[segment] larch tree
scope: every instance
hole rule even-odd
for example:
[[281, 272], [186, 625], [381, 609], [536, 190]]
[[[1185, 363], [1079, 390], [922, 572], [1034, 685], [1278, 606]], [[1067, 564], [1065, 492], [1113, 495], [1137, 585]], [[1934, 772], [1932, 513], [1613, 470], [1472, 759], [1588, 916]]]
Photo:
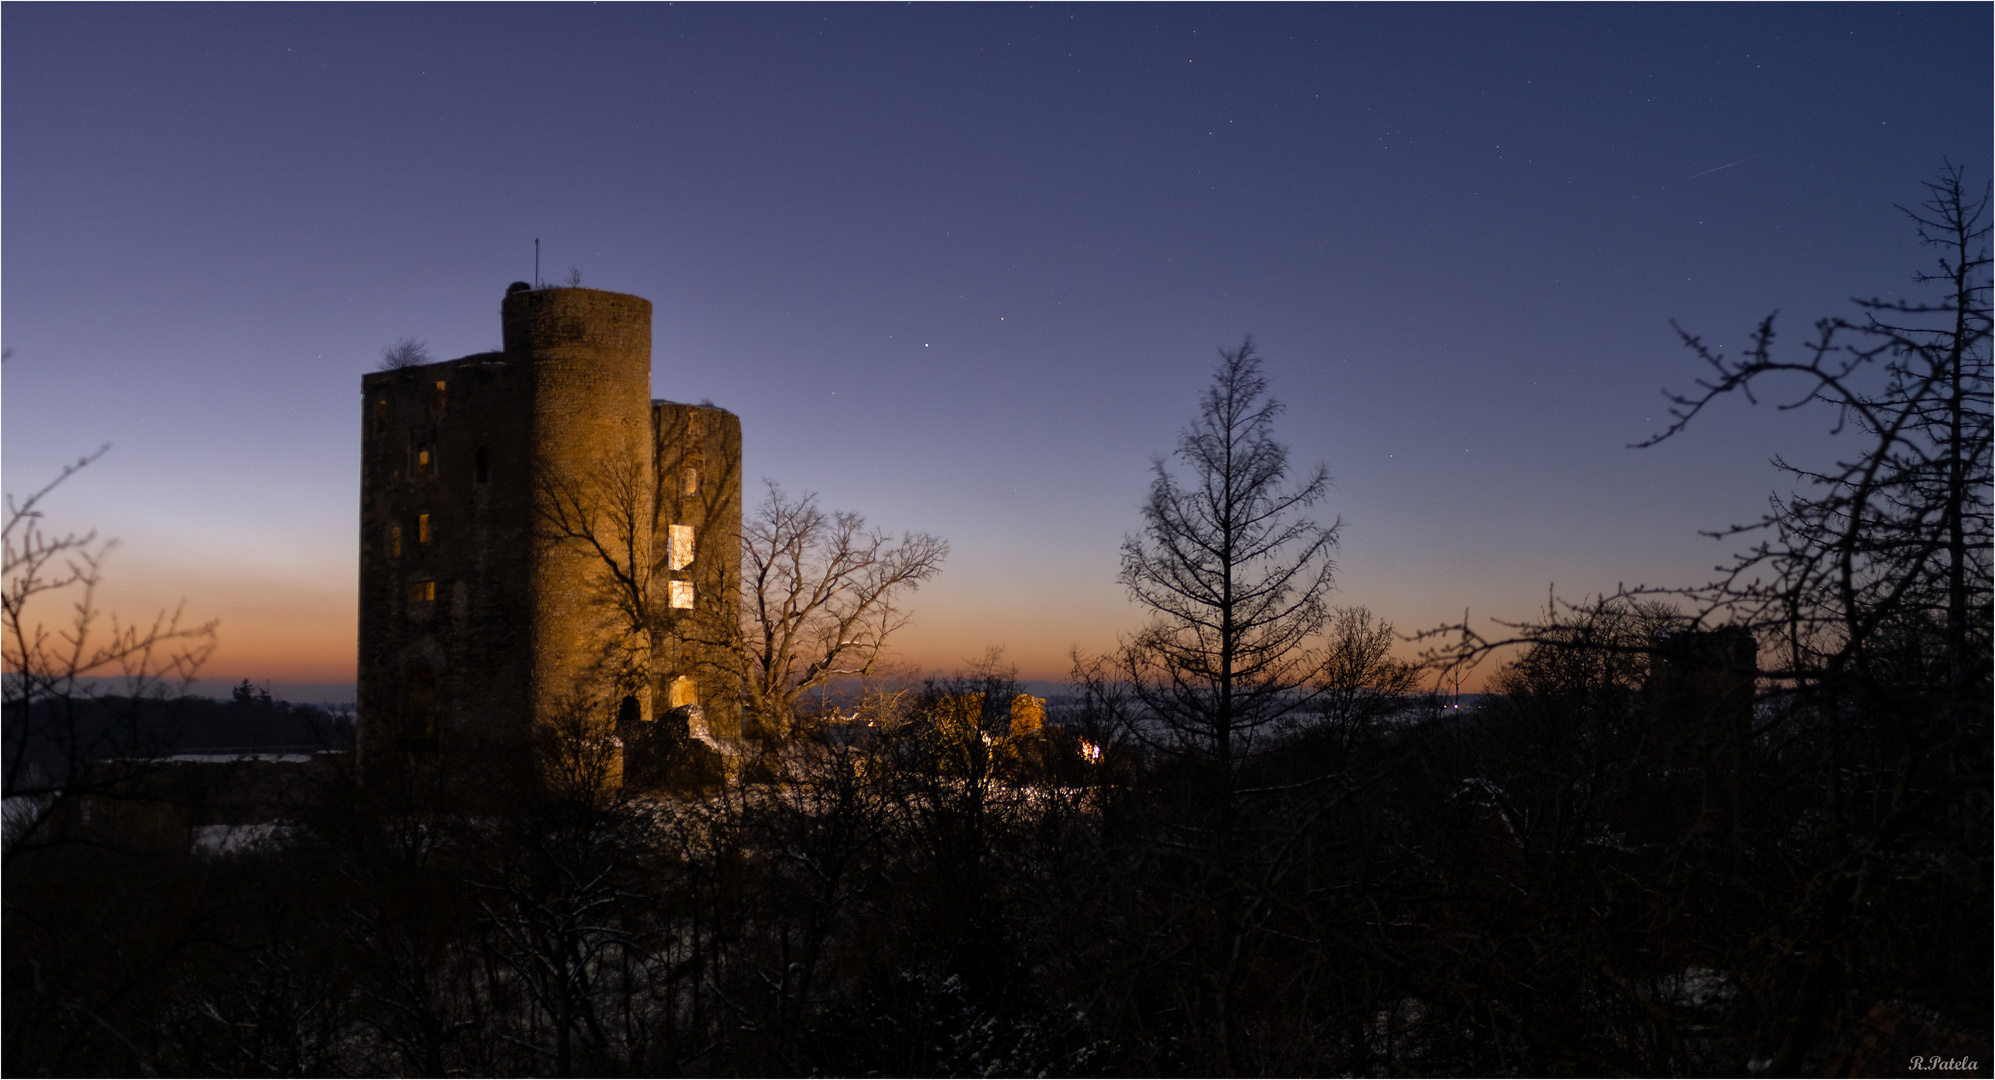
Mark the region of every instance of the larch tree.
[[1307, 645], [1324, 627], [1339, 523], [1321, 524], [1306, 513], [1325, 496], [1330, 478], [1321, 464], [1291, 484], [1288, 449], [1272, 435], [1283, 405], [1269, 394], [1260, 359], [1249, 336], [1235, 349], [1221, 351], [1221, 362], [1171, 457], [1156, 460], [1141, 533], [1124, 540], [1119, 581], [1155, 616], [1151, 624], [1121, 647], [1114, 665], [1141, 710], [1134, 726], [1141, 736], [1190, 754], [1207, 768], [1218, 844], [1230, 833], [1238, 769], [1256, 750], [1257, 735], [1306, 709], [1319, 660]]

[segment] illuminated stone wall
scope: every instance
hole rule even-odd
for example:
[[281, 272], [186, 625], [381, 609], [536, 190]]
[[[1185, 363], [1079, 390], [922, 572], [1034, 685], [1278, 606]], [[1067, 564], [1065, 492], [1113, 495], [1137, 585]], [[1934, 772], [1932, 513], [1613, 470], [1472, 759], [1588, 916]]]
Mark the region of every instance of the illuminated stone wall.
[[[653, 579], [657, 633], [655, 708], [660, 712], [697, 704], [693, 727], [723, 740], [741, 737], [738, 696], [726, 675], [725, 657], [717, 642], [717, 634], [739, 624], [742, 506], [740, 418], [718, 407], [655, 400], [651, 405], [656, 441], [655, 469], [658, 482]], [[671, 687], [680, 678], [691, 679], [693, 703], [673, 699], [689, 697], [684, 683], [676, 696]], [[675, 542], [675, 534], [692, 536], [690, 558]]]
[[535, 720], [549, 720], [568, 710], [602, 711], [597, 699], [612, 694], [619, 680], [628, 678], [629, 654], [649, 651], [643, 642], [629, 641], [628, 619], [620, 619], [603, 557], [587, 545], [547, 537], [551, 499], [579, 499], [617, 558], [649, 564], [652, 544], [648, 530], [620, 528], [619, 518], [649, 521], [652, 483], [650, 395], [650, 302], [637, 297], [586, 289], [541, 289], [509, 293], [503, 307], [505, 356], [529, 370], [531, 388], [529, 452], [536, 525], [530, 558], [529, 603], [530, 692]]
[[[485, 753], [523, 744], [546, 725], [581, 715], [607, 733], [617, 721], [648, 723], [668, 709], [669, 686], [677, 675], [691, 675], [714, 724], [734, 724], [726, 690], [697, 644], [687, 645], [695, 612], [714, 620], [739, 617], [740, 421], [725, 410], [650, 400], [650, 302], [637, 297], [586, 289], [529, 289], [516, 283], [502, 302], [503, 351], [364, 375], [360, 550], [359, 699], [361, 761], [393, 749], [423, 754]], [[598, 553], [552, 534], [564, 497], [594, 514], [591, 527], [617, 544], [617, 557], [651, 570], [652, 587], [635, 620], [615, 602], [616, 581]], [[689, 587], [698, 611], [671, 609], [670, 581]], [[674, 536], [691, 556], [674, 560]]]

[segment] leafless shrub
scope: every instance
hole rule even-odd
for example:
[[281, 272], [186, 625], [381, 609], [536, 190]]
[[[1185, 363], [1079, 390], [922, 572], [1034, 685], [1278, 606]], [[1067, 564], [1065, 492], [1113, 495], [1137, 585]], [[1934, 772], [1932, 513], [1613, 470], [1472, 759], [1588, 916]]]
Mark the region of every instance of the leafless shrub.
[[388, 346], [383, 347], [378, 369], [383, 371], [404, 369], [433, 362], [426, 341], [409, 335]]
[[[97, 607], [96, 596], [114, 542], [89, 533], [50, 534], [43, 528], [43, 501], [63, 482], [100, 458], [108, 446], [66, 467], [55, 480], [21, 500], [9, 495], [4, 533], [4, 588], [0, 588], [0, 636], [4, 636], [5, 796], [9, 812], [5, 859], [53, 838], [44, 827], [62, 817], [68, 807], [92, 795], [120, 795], [129, 784], [136, 759], [153, 751], [138, 717], [142, 700], [188, 685], [215, 647], [215, 624], [189, 625], [182, 609], [161, 612], [149, 623], [126, 623]], [[44, 620], [43, 606], [69, 600], [69, 614], [52, 623]]]

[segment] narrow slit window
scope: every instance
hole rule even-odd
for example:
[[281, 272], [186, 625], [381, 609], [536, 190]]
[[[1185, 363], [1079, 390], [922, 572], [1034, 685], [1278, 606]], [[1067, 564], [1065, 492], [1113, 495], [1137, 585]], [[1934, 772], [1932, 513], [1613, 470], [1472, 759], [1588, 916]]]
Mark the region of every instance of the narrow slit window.
[[432, 460], [431, 451], [425, 446], [420, 446], [417, 451], [416, 476], [421, 477], [430, 476]]
[[409, 582], [407, 594], [409, 604], [434, 602], [435, 597], [435, 582], [431, 580]]
[[439, 380], [434, 383], [434, 409], [440, 413], [445, 407], [447, 382]]
[[475, 481], [480, 484], [488, 482], [489, 476], [489, 457], [487, 448], [481, 446], [476, 449], [474, 457]]
[[388, 547], [390, 558], [397, 561], [402, 555], [402, 528], [398, 525], [389, 527], [388, 534]]
[[668, 526], [667, 556], [669, 569], [675, 571], [682, 570], [691, 565], [694, 559], [694, 536], [692, 526], [683, 524], [673, 524]]
[[692, 609], [694, 605], [694, 586], [691, 581], [674, 580], [669, 583], [669, 604], [672, 609]]
[[698, 495], [700, 484], [700, 470], [696, 467], [688, 467], [683, 470], [682, 479], [682, 495]]
[[432, 542], [431, 515], [425, 513], [418, 515], [418, 543], [426, 545]]
[[374, 429], [376, 433], [384, 432], [387, 425], [388, 403], [386, 399], [376, 399], [374, 413]]
[[405, 696], [401, 735], [405, 747], [412, 749], [433, 749], [436, 733], [437, 696], [434, 672], [425, 665], [417, 665], [409, 671], [405, 685]]

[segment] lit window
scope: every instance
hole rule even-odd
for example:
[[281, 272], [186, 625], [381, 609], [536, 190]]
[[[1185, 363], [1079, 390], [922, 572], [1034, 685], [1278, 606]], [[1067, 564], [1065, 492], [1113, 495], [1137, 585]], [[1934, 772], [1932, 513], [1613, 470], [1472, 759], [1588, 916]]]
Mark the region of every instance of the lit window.
[[418, 543], [426, 545], [432, 542], [432, 534], [429, 513], [418, 514]]
[[376, 433], [384, 432], [387, 425], [387, 418], [388, 402], [384, 399], [378, 399], [375, 404], [374, 415], [374, 429]]
[[675, 571], [684, 569], [693, 563], [694, 545], [693, 530], [691, 526], [682, 524], [673, 524], [668, 527], [667, 559], [669, 569]]
[[431, 453], [427, 447], [420, 447], [417, 453], [416, 476], [423, 477], [430, 475]]
[[690, 677], [681, 675], [673, 680], [669, 688], [669, 707], [674, 709], [698, 704], [698, 696], [696, 684]]
[[669, 583], [669, 604], [672, 609], [690, 609], [694, 607], [694, 587], [691, 581], [674, 580]]
[[408, 603], [420, 603], [433, 602], [435, 598], [435, 581], [414, 581], [408, 585]]
[[700, 472], [698, 468], [690, 467], [684, 469], [682, 476], [682, 495], [694, 495], [698, 493], [700, 481]]
[[390, 526], [388, 533], [388, 546], [391, 559], [400, 559], [402, 552], [402, 530], [400, 526]]
[[444, 409], [446, 398], [446, 387], [447, 385], [445, 381], [436, 381], [434, 385], [434, 408], [439, 412]]

